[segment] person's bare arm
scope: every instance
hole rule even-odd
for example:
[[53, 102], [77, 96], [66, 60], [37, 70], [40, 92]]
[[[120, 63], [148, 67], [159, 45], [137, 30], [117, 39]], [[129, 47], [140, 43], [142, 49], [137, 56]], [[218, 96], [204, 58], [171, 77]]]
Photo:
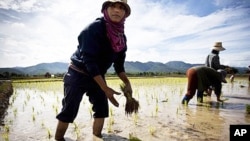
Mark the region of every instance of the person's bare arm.
[[133, 93], [132, 89], [131, 84], [128, 78], [129, 77], [127, 77], [125, 72], [122, 72], [118, 74], [118, 77], [122, 80], [126, 87], [126, 91], [131, 94], [132, 97], [132, 91]]
[[107, 97], [114, 106], [119, 107], [119, 104], [116, 100], [113, 95], [115, 94], [119, 95], [121, 93], [117, 92], [111, 88], [107, 86], [106, 82], [104, 80], [101, 75], [98, 75], [94, 77], [94, 79], [98, 84], [100, 87], [105, 93]]

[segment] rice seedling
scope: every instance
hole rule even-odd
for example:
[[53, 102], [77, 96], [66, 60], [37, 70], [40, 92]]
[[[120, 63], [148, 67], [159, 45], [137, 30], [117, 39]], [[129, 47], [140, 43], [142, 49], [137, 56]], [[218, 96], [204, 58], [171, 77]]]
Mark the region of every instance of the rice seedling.
[[[184, 81], [186, 84], [186, 79], [180, 80], [176, 78], [133, 78], [131, 79], [133, 90], [133, 98], [139, 101], [138, 103], [139, 112], [133, 112], [129, 114], [125, 112], [127, 115], [131, 115], [132, 120], [127, 120], [122, 117], [119, 117], [126, 107], [126, 100], [121, 94], [119, 97], [122, 102], [120, 101], [122, 109], [110, 107], [109, 111], [110, 117], [105, 124], [106, 125], [105, 130], [109, 133], [116, 133], [116, 122], [120, 121], [118, 128], [125, 128], [130, 132], [139, 132], [138, 136], [143, 140], [147, 140], [144, 135], [147, 134], [146, 136], [153, 139], [165, 140], [161, 138], [162, 132], [161, 127], [165, 129], [167, 126], [163, 123], [157, 122], [164, 117], [172, 119], [177, 117], [181, 121], [185, 111], [188, 109], [180, 103], [185, 89]], [[20, 127], [26, 123], [30, 123], [31, 119], [35, 121], [34, 124], [28, 124], [25, 127], [32, 130], [27, 130], [26, 134], [34, 134], [32, 128], [37, 128], [36, 124], [44, 131], [40, 133], [34, 133], [39, 136], [34, 136], [34, 140], [52, 140], [50, 131], [46, 124], [54, 124], [54, 118], [58, 111], [59, 107], [61, 107], [61, 100], [63, 96], [63, 91], [62, 82], [54, 84], [55, 83], [49, 83], [43, 82], [41, 83], [24, 83], [20, 84], [16, 83], [15, 91], [10, 101], [12, 104], [8, 112], [12, 114], [6, 115], [7, 119], [14, 122], [8, 126], [11, 128], [9, 135], [3, 131], [1, 139], [4, 141], [4, 134], [6, 134], [6, 140], [11, 140], [7, 138], [19, 133], [19, 130], [24, 127]], [[84, 134], [80, 134], [81, 129], [85, 131], [80, 125], [76, 125], [77, 121], [84, 122], [87, 126], [89, 123], [88, 114], [93, 116], [92, 106], [89, 105], [87, 96], [82, 101], [83, 106], [80, 107], [85, 109], [84, 110], [80, 109], [78, 118], [72, 129], [73, 132], [68, 132], [68, 136], [73, 138], [77, 135], [77, 139], [83, 138]], [[107, 81], [113, 89], [119, 89], [120, 79], [108, 79]], [[141, 141], [136, 135], [131, 133], [129, 136], [129, 141]], [[210, 104], [205, 105], [203, 107], [211, 108]], [[200, 125], [190, 124], [192, 128]], [[13, 118], [15, 111], [16, 110], [16, 116], [17, 120]], [[233, 90], [229, 89], [230, 93], [235, 93]], [[42, 138], [38, 139], [41, 135], [41, 133], [44, 134]], [[132, 122], [132, 126], [128, 126], [130, 121]], [[22, 125], [18, 121], [23, 121]], [[181, 105], [172, 105], [177, 103]], [[86, 129], [90, 129], [88, 125]], [[155, 137], [159, 133], [160, 136]], [[25, 140], [24, 136], [21, 140]], [[250, 105], [249, 107], [249, 114], [250, 112]], [[188, 107], [194, 107], [193, 105]], [[247, 105], [246, 107], [246, 113], [247, 111]], [[191, 101], [195, 102], [196, 100]], [[140, 108], [139, 106], [140, 101]]]
[[11, 132], [10, 131], [10, 127], [7, 125], [4, 126], [4, 131], [7, 133]]
[[7, 133], [3, 133], [2, 136], [3, 140], [5, 141], [9, 141], [9, 134]]
[[27, 101], [31, 100], [30, 99], [30, 95], [28, 94], [25, 96], [27, 97]]
[[16, 107], [15, 109], [14, 107], [13, 112], [15, 119], [17, 116], [17, 111], [18, 111]]
[[129, 133], [129, 141], [143, 141], [137, 137], [136, 137], [131, 133]]
[[110, 106], [109, 110], [110, 116], [113, 116], [113, 110]]
[[136, 126], [138, 122], [138, 114], [133, 114], [133, 121]]
[[48, 128], [47, 129], [47, 137], [49, 140], [52, 136], [51, 130]]
[[250, 114], [250, 104], [246, 104], [246, 113], [249, 114]]
[[151, 126], [149, 126], [149, 131], [150, 135], [153, 135], [151, 136], [155, 135], [156, 131], [155, 127]]
[[45, 126], [45, 125], [43, 121], [42, 121], [41, 125], [43, 129]]
[[125, 84], [121, 84], [120, 87], [120, 88], [124, 95], [126, 99], [125, 110], [125, 114], [127, 115], [131, 115], [133, 113], [138, 113], [139, 106], [139, 102], [135, 99], [133, 98], [131, 93], [129, 92], [128, 91]]
[[158, 103], [156, 103], [155, 110], [155, 117], [159, 116], [158, 115], [159, 108]]
[[92, 106], [90, 106], [89, 109], [89, 113], [91, 117], [92, 120], [93, 117], [93, 113]]
[[56, 115], [58, 114], [58, 106], [53, 104], [53, 106], [52, 106], [54, 110]]
[[81, 137], [80, 136], [80, 129], [78, 125], [77, 126], [76, 122], [73, 122], [74, 127], [74, 131], [76, 134], [77, 138]]
[[107, 131], [108, 133], [112, 133], [113, 131], [112, 127], [113, 127], [114, 122], [114, 118], [113, 117], [109, 117], [109, 120], [107, 124], [108, 124], [107, 127]]
[[35, 114], [33, 112], [32, 117], [32, 121], [35, 122], [36, 120]]

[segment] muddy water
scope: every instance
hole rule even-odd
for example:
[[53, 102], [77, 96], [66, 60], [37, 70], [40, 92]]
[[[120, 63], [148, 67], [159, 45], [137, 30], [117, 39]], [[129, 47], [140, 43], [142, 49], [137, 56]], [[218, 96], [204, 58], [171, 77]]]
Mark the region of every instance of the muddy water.
[[[138, 138], [144, 141], [164, 141], [169, 140], [171, 141], [188, 140], [192, 141], [197, 140], [202, 140], [217, 141], [215, 140], [229, 141], [229, 126], [232, 124], [250, 124], [250, 115], [245, 113], [246, 104], [250, 104], [250, 87], [247, 79], [235, 79], [234, 83], [223, 84], [223, 98], [228, 100], [223, 103], [217, 103], [214, 93], [211, 97], [204, 97], [204, 104], [197, 104], [195, 96], [190, 102], [188, 106], [184, 106], [180, 103], [186, 88], [186, 78], [152, 78], [150, 79], [131, 79], [134, 92], [134, 97], [140, 101], [140, 112], [136, 115], [126, 116], [124, 112], [125, 97], [121, 96], [115, 96], [120, 104], [120, 108], [116, 108], [110, 104], [110, 118], [107, 117], [103, 131], [105, 140], [110, 141], [127, 141], [130, 135]], [[57, 121], [55, 117], [61, 107], [61, 100], [63, 96], [63, 91], [62, 82], [44, 82], [40, 83], [14, 83], [14, 93], [10, 99], [10, 104], [7, 115], [4, 120], [5, 126], [0, 127], [0, 141], [34, 141], [38, 140], [45, 141], [52, 141], [54, 136]], [[66, 135], [67, 140], [91, 141], [92, 137], [92, 114], [91, 107], [86, 96], [84, 96], [78, 115], [74, 123], [70, 125]], [[119, 91], [120, 80], [108, 80], [109, 85], [113, 88]]]

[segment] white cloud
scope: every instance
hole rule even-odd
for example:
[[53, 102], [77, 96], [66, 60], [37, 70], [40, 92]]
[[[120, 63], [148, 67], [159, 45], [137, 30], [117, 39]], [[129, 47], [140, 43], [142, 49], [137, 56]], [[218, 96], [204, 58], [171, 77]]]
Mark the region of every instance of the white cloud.
[[[221, 62], [231, 65], [249, 66], [249, 62], [241, 59], [250, 59], [248, 48], [250, 44], [248, 41], [250, 27], [248, 23], [250, 23], [250, 8], [245, 5], [231, 1], [220, 0], [210, 1], [204, 1], [204, 5], [209, 5], [211, 9], [215, 9], [214, 11], [210, 11], [202, 16], [196, 13], [192, 13], [191, 9], [195, 9], [196, 5], [186, 4], [193, 1], [188, 1], [184, 3], [177, 3], [173, 0], [163, 1], [139, 0], [129, 0], [132, 12], [126, 21], [125, 30], [128, 40], [128, 46], [127, 61], [139, 61], [143, 62], [152, 61], [165, 63], [169, 61], [180, 60], [190, 63], [203, 63], [213, 44], [217, 41], [222, 41], [227, 50], [221, 54]], [[69, 1], [65, 0], [29, 0], [23, 1], [7, 0], [0, 2], [0, 43], [2, 47], [0, 49], [0, 60], [9, 60], [0, 62], [0, 67], [27, 66], [33, 65], [44, 62], [64, 61], [68, 62], [71, 55], [77, 46], [77, 37], [82, 29], [96, 18], [102, 15], [100, 11], [103, 0], [92, 1], [84, 0], [73, 0]], [[248, 5], [248, 2], [243, 3]]]

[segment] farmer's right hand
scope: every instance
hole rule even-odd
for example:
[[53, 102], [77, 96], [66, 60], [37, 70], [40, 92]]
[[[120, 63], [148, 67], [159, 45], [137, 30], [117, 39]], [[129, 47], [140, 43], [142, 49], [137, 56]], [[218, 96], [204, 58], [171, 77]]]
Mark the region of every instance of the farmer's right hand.
[[104, 91], [107, 97], [114, 106], [119, 107], [119, 104], [116, 100], [113, 95], [116, 94], [116, 95], [120, 95], [122, 93], [117, 92], [114, 90], [108, 87], [106, 87]]

